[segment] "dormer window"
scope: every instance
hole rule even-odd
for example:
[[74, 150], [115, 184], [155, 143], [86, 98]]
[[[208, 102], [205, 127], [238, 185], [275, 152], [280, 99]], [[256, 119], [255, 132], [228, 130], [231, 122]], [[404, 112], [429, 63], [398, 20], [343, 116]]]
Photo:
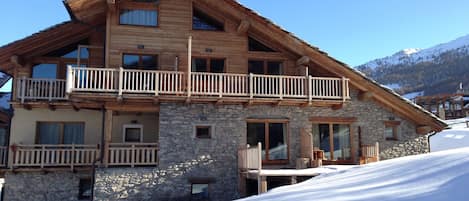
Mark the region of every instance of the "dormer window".
[[197, 9], [193, 9], [193, 30], [199, 30], [218, 31], [224, 31], [224, 24], [221, 22], [201, 11]]
[[158, 26], [158, 12], [157, 10], [135, 9], [122, 9], [120, 10], [120, 14], [119, 23], [122, 25], [128, 25], [143, 26], [147, 26], [154, 27]]

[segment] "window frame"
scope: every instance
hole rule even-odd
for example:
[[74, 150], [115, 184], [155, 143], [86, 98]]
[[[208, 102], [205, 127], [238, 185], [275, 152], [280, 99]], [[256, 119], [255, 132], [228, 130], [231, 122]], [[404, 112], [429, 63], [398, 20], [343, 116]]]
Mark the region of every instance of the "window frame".
[[[384, 133], [384, 137], [386, 141], [398, 141], [399, 139], [399, 127], [401, 123], [400, 121], [384, 121], [385, 128]], [[386, 136], [386, 129], [389, 129], [387, 128], [392, 128], [393, 130], [393, 137], [390, 137]]]
[[138, 61], [138, 65], [134, 68], [130, 68], [133, 70], [145, 70], [145, 68], [143, 65], [143, 56], [153, 56], [156, 58], [157, 66], [154, 67], [156, 68], [152, 70], [159, 70], [160, 68], [160, 58], [158, 54], [142, 53], [131, 53], [125, 52], [121, 54], [121, 58], [122, 66], [125, 70], [126, 67], [124, 58], [126, 55], [137, 56], [139, 57]]
[[[226, 21], [225, 19], [221, 20], [219, 18], [221, 17], [211, 15], [206, 12], [205, 10], [201, 9], [193, 4], [192, 3], [191, 18], [191, 30], [194, 31], [200, 31], [217, 32], [226, 32]], [[195, 29], [194, 26], [194, 22], [193, 20], [196, 9], [199, 13], [200, 12], [215, 21], [222, 24], [222, 30], [215, 30], [199, 29]]]
[[[60, 60], [63, 58], [58, 58], [57, 60], [50, 62], [38, 62], [34, 63], [31, 67], [30, 76], [31, 78], [40, 79], [59, 79], [61, 74], [61, 64]], [[39, 65], [43, 65], [44, 64], [51, 64], [56, 65], [55, 67], [56, 69], [55, 76], [56, 74], [55, 78], [35, 78], [34, 75], [34, 68]]]
[[266, 59], [256, 58], [248, 58], [247, 65], [247, 69], [249, 74], [250, 72], [249, 68], [249, 64], [251, 61], [258, 62], [263, 62], [263, 74], [257, 74], [260, 75], [274, 75], [275, 77], [275, 74], [268, 74], [268, 64], [271, 63], [280, 63], [281, 65], [281, 70], [280, 68], [281, 73], [277, 76], [285, 75], [285, 61], [283, 60]]
[[[194, 137], [198, 139], [212, 139], [213, 133], [213, 125], [209, 125], [205, 124], [206, 125], [200, 124], [194, 126]], [[198, 135], [198, 129], [200, 129], [201, 128], [207, 128], [208, 130], [208, 136], [204, 136]]]
[[[61, 142], [57, 145], [63, 145], [64, 143], [64, 136], [65, 132], [64, 127], [65, 129], [65, 124], [82, 124], [83, 126], [83, 137], [85, 138], [86, 136], [86, 126], [85, 122], [75, 121], [36, 121], [36, 129], [35, 140], [35, 144], [39, 144], [40, 140], [39, 125], [41, 123], [55, 124], [59, 124], [60, 131], [59, 134], [59, 142]], [[84, 139], [83, 139], [85, 143], [87, 141]]]
[[[200, 73], [215, 73], [217, 72], [212, 72], [212, 65], [211, 61], [214, 60], [222, 60], [224, 61], [223, 72], [218, 72], [221, 73], [226, 73], [227, 71], [226, 67], [227, 65], [227, 60], [226, 58], [216, 57], [204, 57], [194, 56], [196, 57], [192, 57], [191, 72]], [[192, 71], [196, 62], [194, 61], [197, 59], [204, 59], [206, 61], [207, 65], [207, 70], [206, 72]]]
[[[289, 163], [290, 159], [290, 129], [289, 120], [287, 119], [247, 119], [246, 122], [246, 139], [248, 134], [247, 131], [247, 124], [252, 123], [264, 123], [265, 128], [264, 129], [264, 133], [265, 145], [261, 145], [265, 147], [265, 160], [262, 160], [262, 164], [269, 165], [284, 165]], [[286, 128], [286, 133], [284, 134], [286, 138], [287, 152], [287, 159], [275, 160], [269, 160], [269, 151], [270, 147], [269, 140], [269, 124], [271, 123], [283, 123]], [[247, 145], [247, 140], [246, 143]]]
[[334, 124], [341, 125], [348, 125], [349, 129], [350, 151], [350, 160], [333, 160], [334, 156], [333, 151], [331, 153], [330, 159], [326, 159], [326, 161], [333, 161], [339, 163], [353, 163], [354, 160], [355, 162], [355, 149], [353, 139], [353, 124], [358, 120], [354, 117], [312, 117], [314, 118], [310, 118], [312, 125], [327, 124], [329, 125], [329, 145], [330, 149], [334, 150], [335, 147], [333, 145], [334, 135], [333, 126]]
[[[144, 129], [143, 124], [125, 124], [121, 127], [123, 128], [122, 133], [122, 142], [125, 143], [130, 143], [128, 144], [135, 143], [143, 143], [143, 127]], [[135, 128], [140, 129], [140, 133], [139, 138], [140, 138], [139, 142], [127, 142], [126, 140], [127, 128]]]
[[196, 194], [194, 194], [194, 185], [207, 185], [207, 190], [208, 188], [207, 194], [207, 198], [202, 198], [205, 199], [211, 200], [210, 199], [210, 182], [191, 182], [191, 198], [194, 198], [195, 195], [198, 195]]
[[[120, 3], [119, 7], [117, 10], [117, 24], [120, 26], [130, 26], [146, 28], [159, 28], [160, 26], [160, 8], [159, 3], [151, 2], [139, 2], [129, 1], [125, 1], [121, 3]], [[122, 24], [120, 19], [122, 10], [145, 10], [156, 11], [156, 15], [157, 19], [156, 22], [156, 26], [143, 25], [131, 24]]]

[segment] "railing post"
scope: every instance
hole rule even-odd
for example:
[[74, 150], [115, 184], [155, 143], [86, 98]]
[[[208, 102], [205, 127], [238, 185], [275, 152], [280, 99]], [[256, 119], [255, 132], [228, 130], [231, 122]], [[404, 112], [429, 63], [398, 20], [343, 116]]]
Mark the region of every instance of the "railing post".
[[43, 168], [44, 168], [45, 153], [45, 145], [41, 145], [41, 158], [40, 167]]
[[49, 94], [48, 98], [49, 96], [49, 101], [52, 101], [52, 96], [53, 92], [52, 94], [53, 86], [52, 88], [54, 80], [48, 80], [49, 86], [48, 96]]
[[131, 167], [133, 168], [135, 165], [135, 144], [132, 144], [131, 147], [131, 160], [130, 158], [131, 162]]
[[218, 76], [218, 84], [219, 82], [218, 87], [219, 95], [220, 99], [222, 97], [223, 89], [223, 82], [222, 84], [223, 78], [221, 73], [219, 73]]
[[67, 67], [66, 84], [66, 95], [70, 94], [72, 91], [74, 80], [74, 76], [72, 68], [69, 64]]
[[250, 99], [253, 99], [253, 89], [254, 91], [253, 83], [253, 79], [254, 81], [253, 77], [253, 73], [250, 73], [249, 76], [249, 89]]
[[119, 69], [119, 73], [118, 77], [119, 81], [118, 87], [119, 85], [118, 92], [118, 96], [121, 97], [123, 92], [123, 79], [124, 81], [123, 74], [124, 74], [123, 71], [124, 70], [121, 66]]
[[158, 96], [159, 94], [159, 86], [160, 88], [159, 81], [159, 76], [160, 76], [159, 72], [156, 72], [155, 75], [155, 96]]
[[376, 149], [376, 153], [377, 161], [380, 161], [379, 144], [379, 142], [376, 142], [375, 149]]
[[23, 78], [20, 78], [21, 86], [21, 90], [20, 95], [21, 103], [23, 104], [25, 99], [26, 83], [27, 79], [25, 77], [21, 77]]
[[311, 104], [312, 101], [313, 91], [313, 83], [312, 85], [313, 80], [312, 76], [308, 75], [307, 77], [308, 87], [308, 100]]
[[284, 78], [282, 75], [279, 79], [279, 98], [282, 99], [283, 99], [284, 90], [283, 89], [283, 84]]
[[342, 101], [345, 102], [346, 100], [346, 78], [344, 77], [342, 77]]

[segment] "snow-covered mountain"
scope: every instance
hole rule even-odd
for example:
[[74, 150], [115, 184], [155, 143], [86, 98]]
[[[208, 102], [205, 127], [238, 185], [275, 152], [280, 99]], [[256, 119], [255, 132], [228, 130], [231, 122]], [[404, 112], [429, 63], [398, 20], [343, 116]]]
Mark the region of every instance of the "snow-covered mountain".
[[415, 92], [422, 92], [427, 95], [443, 93], [454, 93], [461, 82], [465, 88], [469, 88], [469, 79], [466, 78], [469, 76], [469, 34], [449, 42], [437, 45], [427, 49], [411, 48], [400, 51], [390, 56], [374, 60], [356, 67], [357, 69], [370, 76], [382, 84], [387, 85], [394, 89], [401, 94], [405, 94]]

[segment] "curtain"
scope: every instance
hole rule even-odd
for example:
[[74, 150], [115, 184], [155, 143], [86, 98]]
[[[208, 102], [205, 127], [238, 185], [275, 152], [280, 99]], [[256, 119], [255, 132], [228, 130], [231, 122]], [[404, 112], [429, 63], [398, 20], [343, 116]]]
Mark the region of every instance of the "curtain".
[[84, 124], [80, 123], [68, 123], [64, 124], [64, 144], [84, 144]]
[[38, 123], [39, 145], [40, 144], [60, 144], [59, 139], [60, 141], [60, 125], [57, 123]]
[[120, 24], [132, 25], [151, 26], [157, 26], [157, 11], [155, 10], [138, 10], [122, 9], [120, 12]]

